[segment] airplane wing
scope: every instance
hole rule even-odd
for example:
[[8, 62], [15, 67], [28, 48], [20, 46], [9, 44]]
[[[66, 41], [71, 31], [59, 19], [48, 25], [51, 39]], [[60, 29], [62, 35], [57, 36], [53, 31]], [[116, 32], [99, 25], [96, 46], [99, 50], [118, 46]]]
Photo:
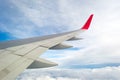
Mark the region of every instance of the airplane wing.
[[68, 32], [57, 34], [50, 35], [41, 37], [28, 38], [28, 39], [15, 40], [4, 42], [0, 42], [0, 80], [15, 80], [16, 77], [27, 68], [29, 69], [40, 68], [55, 66], [58, 65], [55, 63], [38, 57], [41, 55], [41, 54], [49, 49], [62, 49], [71, 47], [71, 46], [63, 44], [62, 42], [68, 40], [76, 40], [80, 38], [76, 38], [75, 35], [77, 35], [77, 34], [85, 31], [89, 28], [93, 15], [92, 13], [82, 28], [78, 30]]

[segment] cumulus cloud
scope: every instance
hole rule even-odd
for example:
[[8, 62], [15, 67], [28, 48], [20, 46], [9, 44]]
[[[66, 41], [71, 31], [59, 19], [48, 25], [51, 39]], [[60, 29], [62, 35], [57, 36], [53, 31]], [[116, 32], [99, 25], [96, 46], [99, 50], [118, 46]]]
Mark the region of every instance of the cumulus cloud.
[[27, 70], [16, 79], [19, 80], [119, 80], [120, 78], [119, 73], [120, 75], [120, 67], [104, 67], [106, 68], [96, 69], [82, 69], [78, 70], [72, 69], [57, 69], [55, 68], [51, 69], [47, 69], [31, 70]]

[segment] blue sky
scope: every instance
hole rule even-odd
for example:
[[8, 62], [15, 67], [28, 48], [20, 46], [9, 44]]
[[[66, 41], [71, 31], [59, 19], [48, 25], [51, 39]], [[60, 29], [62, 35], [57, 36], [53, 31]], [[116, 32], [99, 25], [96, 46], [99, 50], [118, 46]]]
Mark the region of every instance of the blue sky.
[[120, 36], [119, 38], [120, 32], [120, 26], [119, 22], [120, 20], [119, 16], [120, 12], [119, 10], [120, 6], [119, 4], [120, 0], [99, 0], [95, 1], [81, 0], [51, 0], [41, 0], [37, 1], [33, 0], [29, 1], [30, 0], [1, 0], [0, 3], [0, 41], [19, 39], [38, 36], [42, 36], [55, 33], [59, 33], [78, 29], [82, 26], [89, 16], [89, 15], [93, 13], [94, 15], [92, 23], [90, 29], [84, 33], [79, 35], [79, 37], [85, 38], [83, 40], [71, 42], [64, 42], [66, 43], [74, 46], [74, 48], [72, 48], [64, 50], [56, 51], [50, 50], [45, 53], [40, 57], [45, 58], [46, 58], [50, 60], [59, 64], [59, 66], [55, 68], [66, 69], [66, 68], [75, 69], [79, 69], [83, 68], [87, 69], [92, 68], [92, 69], [109, 67], [118, 67], [120, 63]]

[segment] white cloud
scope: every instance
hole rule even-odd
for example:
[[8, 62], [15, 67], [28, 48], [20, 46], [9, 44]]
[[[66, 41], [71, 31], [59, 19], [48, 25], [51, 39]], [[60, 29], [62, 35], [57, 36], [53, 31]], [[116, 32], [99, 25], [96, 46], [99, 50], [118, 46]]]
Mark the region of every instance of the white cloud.
[[120, 78], [119, 73], [120, 75], [120, 67], [105, 67], [107, 68], [95, 69], [83, 69], [77, 70], [79, 69], [75, 70], [77, 69], [58, 69], [52, 68], [54, 69], [50, 68], [52, 69], [44, 69], [32, 70], [28, 70], [26, 71], [17, 78], [19, 80], [119, 80]]

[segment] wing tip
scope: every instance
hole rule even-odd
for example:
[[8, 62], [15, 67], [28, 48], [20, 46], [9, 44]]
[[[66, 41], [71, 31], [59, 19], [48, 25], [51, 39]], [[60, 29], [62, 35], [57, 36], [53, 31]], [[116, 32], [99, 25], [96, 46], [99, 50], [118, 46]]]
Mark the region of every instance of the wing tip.
[[92, 19], [94, 15], [95, 14], [91, 14], [90, 16], [84, 25], [81, 29], [84, 30], [88, 30], [89, 27], [91, 23]]

